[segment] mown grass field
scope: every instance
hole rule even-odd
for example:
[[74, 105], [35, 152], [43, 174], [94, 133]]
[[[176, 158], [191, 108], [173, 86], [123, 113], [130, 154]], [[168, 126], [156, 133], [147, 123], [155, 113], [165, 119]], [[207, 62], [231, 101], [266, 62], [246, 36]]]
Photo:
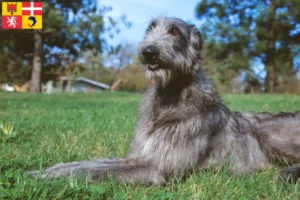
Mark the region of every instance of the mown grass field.
[[[14, 138], [0, 141], [0, 199], [144, 199], [239, 199], [243, 200], [250, 199], [300, 199], [300, 185], [290, 185], [277, 182], [277, 173], [278, 167], [274, 166], [268, 172], [261, 172], [251, 176], [238, 177], [229, 175], [223, 171], [214, 172], [210, 171], [201, 172], [191, 175], [185, 181], [174, 180], [164, 187], [119, 184], [113, 179], [98, 183], [81, 180], [70, 180], [66, 179], [54, 180], [42, 180], [30, 178], [22, 172], [50, 166], [58, 162], [63, 162], [104, 157], [109, 158], [114, 158], [126, 156], [132, 136], [133, 130], [137, 121], [137, 107], [142, 95], [126, 93], [107, 93], [95, 95], [42, 95], [0, 92], [0, 123], [14, 126], [14, 132], [18, 135]], [[238, 111], [272, 111], [270, 112], [300, 110], [300, 96], [292, 95], [223, 95], [224, 102], [232, 109]]]

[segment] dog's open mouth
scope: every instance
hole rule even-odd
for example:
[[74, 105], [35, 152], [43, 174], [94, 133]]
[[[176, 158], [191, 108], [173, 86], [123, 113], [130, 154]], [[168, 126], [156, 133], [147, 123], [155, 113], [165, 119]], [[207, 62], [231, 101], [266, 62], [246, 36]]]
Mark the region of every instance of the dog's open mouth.
[[153, 71], [157, 70], [158, 68], [159, 70], [159, 65], [157, 64], [148, 64], [148, 70]]

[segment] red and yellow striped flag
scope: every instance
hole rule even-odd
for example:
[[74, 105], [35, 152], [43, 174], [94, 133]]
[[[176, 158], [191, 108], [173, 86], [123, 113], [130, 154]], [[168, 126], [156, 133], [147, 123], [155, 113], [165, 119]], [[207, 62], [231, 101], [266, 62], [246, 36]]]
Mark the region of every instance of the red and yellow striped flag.
[[2, 29], [42, 29], [42, 2], [2, 2]]

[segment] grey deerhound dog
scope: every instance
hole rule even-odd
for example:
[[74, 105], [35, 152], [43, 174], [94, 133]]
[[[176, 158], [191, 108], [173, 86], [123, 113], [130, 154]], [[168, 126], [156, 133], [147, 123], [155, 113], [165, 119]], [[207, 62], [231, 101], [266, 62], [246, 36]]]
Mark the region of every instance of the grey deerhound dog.
[[[127, 158], [114, 160], [103, 159], [57, 164], [44, 170], [41, 175], [42, 178], [55, 178], [63, 176], [82, 176], [95, 180], [100, 180], [111, 174], [120, 182], [162, 185], [172, 178], [195, 170], [220, 167], [226, 164], [232, 173], [239, 175], [252, 173], [268, 169], [270, 160], [277, 158], [284, 158], [291, 165], [280, 173], [285, 180], [289, 177], [296, 181], [300, 176], [300, 148], [300, 112], [275, 114], [267, 113], [240, 113], [230, 111], [220, 99], [212, 82], [201, 69], [201, 54], [202, 42], [201, 35], [195, 26], [188, 24], [181, 19], [161, 17], [152, 21], [147, 29], [145, 38], [139, 45], [139, 56], [146, 70], [146, 75], [150, 80], [154, 79], [156, 83], [146, 92], [139, 109], [139, 121], [135, 131], [135, 136]], [[34, 176], [39, 175], [38, 171], [28, 172]]]

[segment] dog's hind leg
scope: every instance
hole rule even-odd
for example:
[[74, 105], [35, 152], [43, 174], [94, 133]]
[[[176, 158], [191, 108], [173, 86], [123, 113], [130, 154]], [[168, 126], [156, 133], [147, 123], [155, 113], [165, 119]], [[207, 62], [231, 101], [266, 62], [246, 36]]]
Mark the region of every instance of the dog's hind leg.
[[281, 170], [279, 176], [281, 181], [296, 183], [298, 179], [299, 181], [300, 179], [300, 164], [296, 164], [294, 165], [293, 165], [287, 168]]
[[256, 136], [258, 140], [260, 145], [264, 152], [270, 159], [275, 158], [282, 158], [286, 160], [290, 164], [300, 163], [300, 113], [279, 113], [281, 114], [276, 114], [272, 117], [266, 120], [263, 120], [256, 124]]
[[256, 124], [257, 132], [257, 137], [259, 141], [261, 147], [267, 156], [272, 160], [278, 160], [282, 161], [282, 158], [290, 166], [280, 171], [280, 179], [284, 181], [291, 182], [297, 182], [298, 179], [300, 179], [300, 115], [299, 111], [294, 113], [284, 113], [274, 114], [270, 117], [266, 119], [260, 121]]

